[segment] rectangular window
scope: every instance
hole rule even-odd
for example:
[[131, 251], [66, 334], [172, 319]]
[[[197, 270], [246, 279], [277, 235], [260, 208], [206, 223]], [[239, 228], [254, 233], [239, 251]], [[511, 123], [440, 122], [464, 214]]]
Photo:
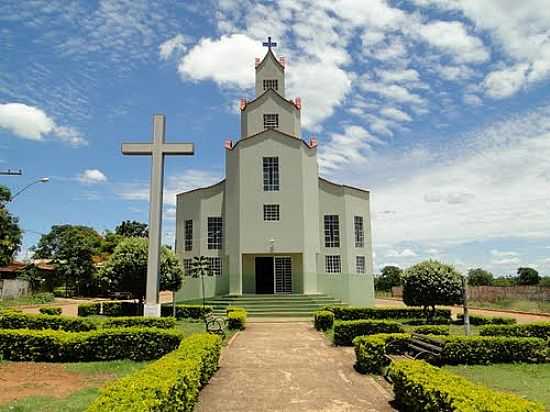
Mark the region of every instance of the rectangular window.
[[365, 272], [365, 256], [356, 256], [356, 272], [359, 274], [364, 274]]
[[278, 157], [263, 157], [263, 177], [264, 191], [279, 191], [279, 166]]
[[341, 273], [341, 259], [339, 255], [329, 255], [325, 256], [325, 262], [326, 272], [329, 273]]
[[208, 229], [208, 249], [222, 249], [223, 237], [223, 221], [222, 217], [208, 217], [208, 221], [207, 225]]
[[355, 241], [355, 247], [360, 248], [364, 247], [364, 236], [363, 217], [361, 216], [354, 216]]
[[324, 215], [324, 227], [325, 243], [325, 247], [329, 248], [332, 247], [340, 247], [339, 219], [339, 215]]
[[185, 238], [184, 245], [185, 251], [190, 251], [192, 250], [193, 230], [193, 221], [191, 220], [185, 220], [184, 225]]
[[184, 275], [187, 276], [192, 276], [192, 259], [190, 258], [184, 258], [183, 261], [184, 271]]
[[208, 264], [210, 272], [211, 275], [216, 276], [221, 276], [222, 274], [222, 262], [220, 257], [207, 257]]
[[279, 121], [278, 114], [264, 114], [263, 117], [264, 125], [264, 129], [277, 128], [279, 127]]
[[278, 204], [265, 204], [267, 205], [263, 205], [264, 222], [265, 221], [279, 221], [280, 217], [280, 209]]
[[276, 79], [265, 79], [267, 80], [263, 80], [263, 87], [264, 91], [270, 88], [276, 90], [278, 90], [278, 80]]

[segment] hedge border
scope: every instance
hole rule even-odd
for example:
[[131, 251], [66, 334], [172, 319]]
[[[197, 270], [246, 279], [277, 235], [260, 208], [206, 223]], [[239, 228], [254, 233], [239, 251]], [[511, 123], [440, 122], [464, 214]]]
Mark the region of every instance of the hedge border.
[[322, 310], [320, 311], [314, 312], [314, 326], [316, 330], [321, 331], [325, 331], [333, 328], [335, 318], [334, 313], [329, 311]]
[[[378, 308], [351, 306], [328, 305], [321, 308], [321, 310], [327, 310], [333, 312], [336, 320], [348, 320], [371, 319], [381, 320], [390, 319], [413, 319], [426, 318], [428, 313], [421, 308]], [[451, 309], [436, 309], [434, 317], [443, 318], [451, 320]]]
[[351, 346], [355, 337], [365, 335], [371, 335], [383, 333], [404, 333], [405, 331], [399, 322], [388, 320], [373, 320], [364, 319], [360, 320], [352, 320], [335, 322], [334, 327], [334, 343], [338, 346]]
[[235, 310], [228, 312], [226, 316], [228, 328], [232, 330], [244, 330], [246, 327], [247, 317], [248, 313], [244, 310]]
[[[205, 316], [213, 312], [213, 307], [208, 305], [203, 306], [199, 304], [176, 304], [176, 319], [204, 319]], [[164, 318], [164, 316], [171, 317], [173, 314], [173, 309], [172, 305], [167, 304], [161, 306], [161, 314]]]
[[391, 334], [377, 334], [373, 335], [356, 337], [353, 341], [354, 349], [356, 357], [356, 361], [354, 368], [361, 373], [381, 373], [382, 369], [390, 364], [390, 360], [384, 355], [389, 354], [401, 354], [405, 352], [408, 340], [410, 339], [411, 335], [407, 333], [395, 333]]
[[483, 336], [503, 336], [526, 337], [536, 337], [544, 339], [550, 339], [550, 322], [542, 321], [544, 322], [537, 322], [519, 325], [487, 325], [481, 327], [479, 333]]

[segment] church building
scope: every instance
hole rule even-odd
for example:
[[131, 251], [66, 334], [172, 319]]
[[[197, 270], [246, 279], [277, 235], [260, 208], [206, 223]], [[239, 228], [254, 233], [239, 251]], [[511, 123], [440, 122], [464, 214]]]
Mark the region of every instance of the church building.
[[[371, 223], [369, 205], [370, 194], [368, 190], [335, 183], [320, 177], [317, 159], [318, 143], [315, 138], [302, 138], [301, 119], [302, 102], [300, 98], [288, 99], [285, 95], [285, 60], [274, 55], [270, 38], [267, 53], [262, 60], [255, 59], [255, 99], [241, 102], [241, 135], [238, 140], [225, 142], [225, 179], [211, 186], [177, 194], [176, 233], [176, 252], [183, 264], [187, 276], [191, 273], [192, 257], [206, 256], [211, 275], [204, 278], [206, 297], [227, 295], [264, 294], [325, 294], [350, 304], [363, 305], [374, 304]], [[177, 294], [178, 301], [201, 298], [201, 279], [186, 276], [183, 287]]]

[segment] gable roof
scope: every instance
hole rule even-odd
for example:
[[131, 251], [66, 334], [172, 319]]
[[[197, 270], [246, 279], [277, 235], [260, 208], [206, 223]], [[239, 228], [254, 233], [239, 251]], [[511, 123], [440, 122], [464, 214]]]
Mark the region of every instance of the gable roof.
[[370, 190], [366, 189], [364, 189], [348, 185], [336, 183], [329, 180], [325, 178], [321, 177], [319, 177], [319, 180], [337, 187], [342, 188], [346, 188], [363, 192], [368, 193], [370, 193]]
[[302, 139], [292, 135], [282, 132], [279, 130], [272, 128], [270, 129], [266, 129], [262, 131], [257, 133], [240, 139], [236, 141], [236, 142], [231, 148], [226, 150], [232, 150], [236, 147], [237, 147], [240, 142], [249, 140], [250, 139], [260, 136], [271, 131], [276, 133], [286, 138], [288, 138], [293, 139], [293, 140], [302, 142], [308, 149], [312, 149], [315, 147], [311, 147], [307, 142]]
[[246, 110], [249, 105], [254, 103], [256, 102], [265, 96], [269, 93], [273, 94], [273, 96], [275, 96], [280, 100], [286, 103], [287, 104], [292, 105], [296, 110], [300, 110], [297, 105], [293, 100], [288, 100], [281, 96], [277, 91], [272, 88], [268, 88], [268, 89], [254, 99], [250, 101], [245, 102], [244, 106], [241, 108], [241, 112]]
[[267, 60], [268, 56], [269, 57], [276, 63], [279, 68], [283, 71], [285, 70], [285, 66], [279, 61], [270, 48], [264, 57], [261, 61], [256, 67], [256, 70], [259, 70], [264, 65]]

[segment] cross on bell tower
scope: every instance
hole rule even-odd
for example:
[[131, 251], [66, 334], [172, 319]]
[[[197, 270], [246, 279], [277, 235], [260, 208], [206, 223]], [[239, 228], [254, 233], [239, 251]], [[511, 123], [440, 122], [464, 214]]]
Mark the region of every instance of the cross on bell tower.
[[267, 42], [263, 42], [263, 46], [268, 48], [270, 51], [272, 47], [277, 47], [277, 43], [271, 41], [271, 37], [269, 36], [268, 35], [268, 40]]

